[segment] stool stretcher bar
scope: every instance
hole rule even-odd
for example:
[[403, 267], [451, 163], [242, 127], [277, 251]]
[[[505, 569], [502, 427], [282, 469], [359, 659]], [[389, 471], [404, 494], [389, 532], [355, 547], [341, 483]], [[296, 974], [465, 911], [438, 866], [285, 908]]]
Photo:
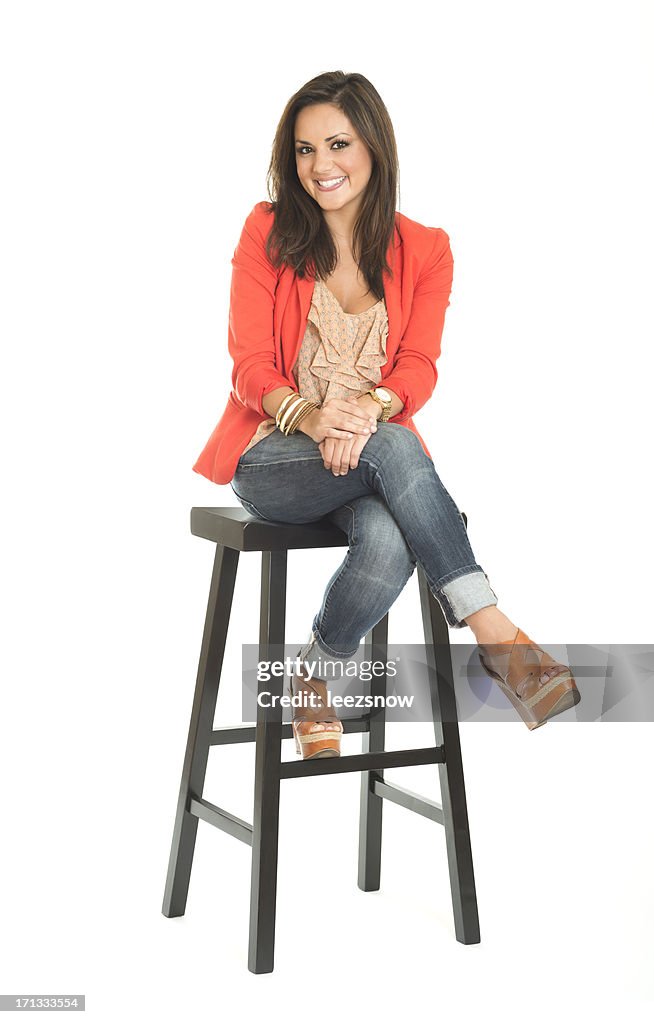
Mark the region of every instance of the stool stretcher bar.
[[188, 812], [199, 818], [237, 838], [252, 846], [252, 836], [253, 830], [250, 824], [223, 809], [216, 806], [205, 799], [191, 796], [189, 800]]
[[[256, 737], [256, 725], [253, 723], [234, 726], [227, 726], [214, 728], [211, 735], [210, 744], [214, 745], [235, 743], [254, 742]], [[342, 720], [344, 733], [365, 732], [369, 729], [370, 717], [365, 717]], [[281, 730], [282, 739], [293, 739], [292, 723], [282, 723]]]
[[372, 771], [370, 777], [370, 790], [375, 795], [389, 800], [429, 819], [444, 825], [444, 818], [442, 805], [394, 783], [389, 782]]
[[444, 753], [441, 746], [391, 751], [373, 751], [361, 754], [311, 760], [285, 761], [280, 762], [280, 778], [302, 777], [320, 774], [330, 774], [346, 772], [367, 771], [377, 768], [388, 768], [429, 764], [444, 764]]

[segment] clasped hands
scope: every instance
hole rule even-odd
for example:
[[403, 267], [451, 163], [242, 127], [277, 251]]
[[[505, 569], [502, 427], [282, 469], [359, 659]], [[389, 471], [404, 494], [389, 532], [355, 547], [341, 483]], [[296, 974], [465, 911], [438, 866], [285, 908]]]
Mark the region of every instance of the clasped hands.
[[371, 396], [353, 397], [342, 399], [329, 399], [314, 413], [313, 432], [323, 459], [325, 468], [332, 470], [333, 476], [346, 475], [349, 469], [357, 468], [360, 454], [368, 439], [377, 429], [377, 422], [382, 410], [380, 405]]

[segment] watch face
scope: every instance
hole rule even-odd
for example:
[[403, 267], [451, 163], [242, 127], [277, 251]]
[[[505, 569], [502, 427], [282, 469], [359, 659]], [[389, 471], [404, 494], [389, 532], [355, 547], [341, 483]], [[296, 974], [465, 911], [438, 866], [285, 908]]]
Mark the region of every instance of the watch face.
[[386, 389], [378, 387], [375, 389], [381, 400], [385, 402], [391, 401], [391, 397], [389, 393]]

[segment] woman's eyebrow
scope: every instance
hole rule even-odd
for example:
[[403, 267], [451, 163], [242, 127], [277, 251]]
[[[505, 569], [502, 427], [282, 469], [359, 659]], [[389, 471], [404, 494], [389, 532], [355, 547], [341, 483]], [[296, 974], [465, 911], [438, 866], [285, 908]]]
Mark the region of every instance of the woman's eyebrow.
[[[348, 135], [351, 133], [343, 132], [339, 132], [335, 135], [325, 138], [324, 142], [325, 141], [330, 141], [339, 135], [343, 134]], [[309, 145], [313, 145], [306, 140], [296, 139], [296, 143], [299, 143]]]

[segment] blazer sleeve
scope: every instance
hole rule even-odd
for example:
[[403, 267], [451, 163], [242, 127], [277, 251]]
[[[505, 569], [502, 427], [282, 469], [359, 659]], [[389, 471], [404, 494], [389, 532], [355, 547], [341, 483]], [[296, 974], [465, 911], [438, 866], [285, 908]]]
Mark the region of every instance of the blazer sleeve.
[[279, 372], [276, 364], [273, 316], [278, 273], [266, 255], [265, 240], [257, 204], [247, 217], [232, 259], [228, 340], [228, 349], [234, 364], [232, 374], [232, 386], [241, 402], [264, 417], [269, 415], [263, 407], [262, 400], [267, 393], [280, 387], [288, 386], [297, 391], [296, 382], [287, 378]]
[[381, 385], [393, 390], [404, 403], [404, 407], [397, 415], [390, 418], [390, 422], [404, 422], [424, 406], [433, 393], [438, 377], [436, 363], [441, 351], [441, 341], [446, 310], [449, 304], [453, 278], [453, 258], [448, 234], [441, 228], [435, 228], [436, 236], [433, 248], [416, 283], [409, 320], [400, 342], [391, 372], [381, 381]]

